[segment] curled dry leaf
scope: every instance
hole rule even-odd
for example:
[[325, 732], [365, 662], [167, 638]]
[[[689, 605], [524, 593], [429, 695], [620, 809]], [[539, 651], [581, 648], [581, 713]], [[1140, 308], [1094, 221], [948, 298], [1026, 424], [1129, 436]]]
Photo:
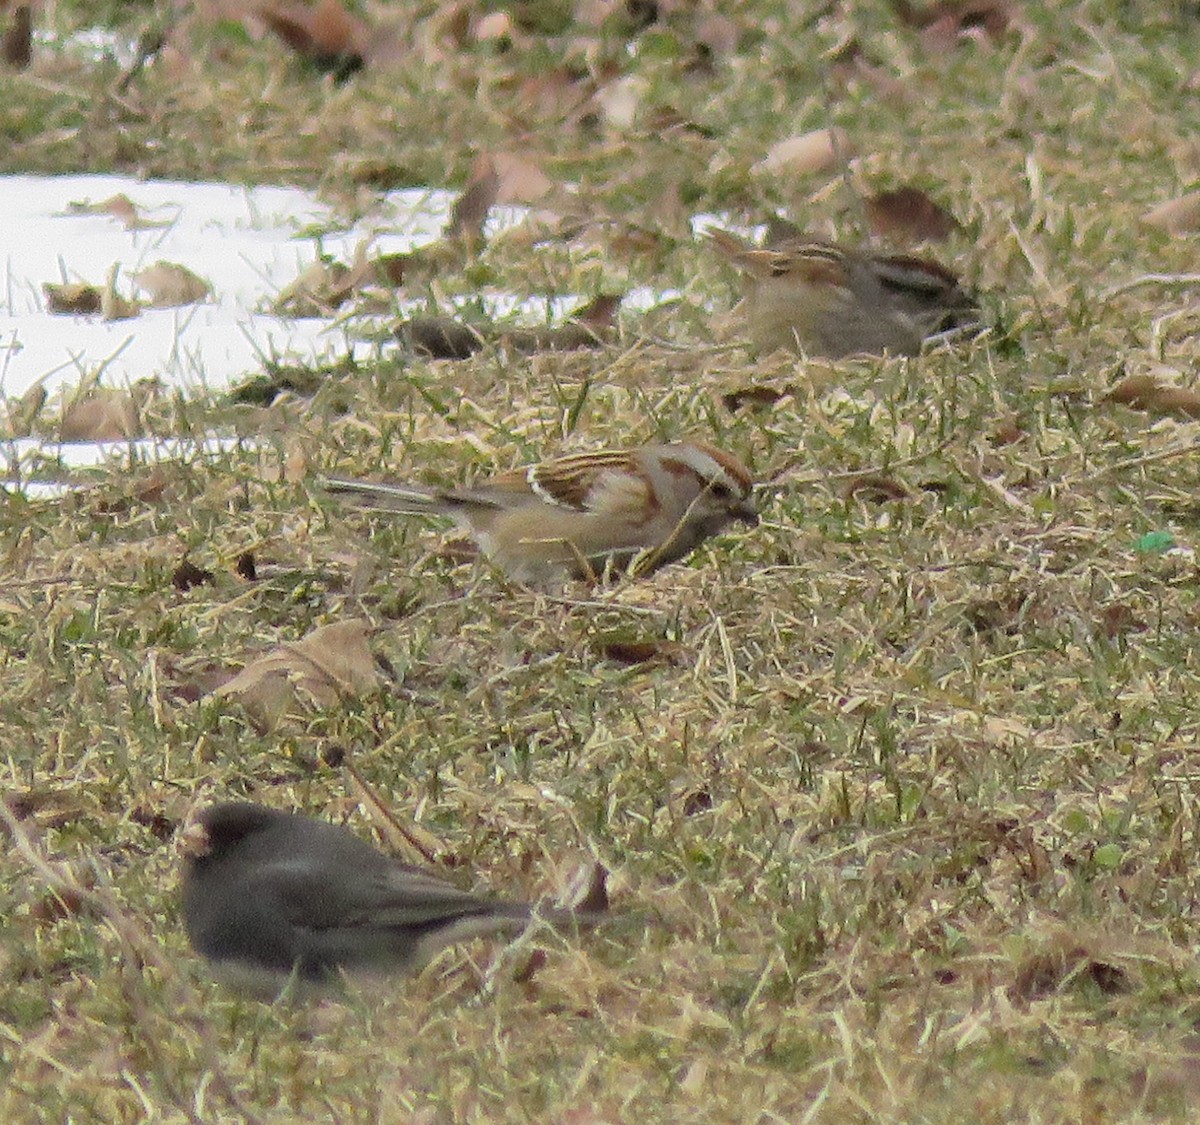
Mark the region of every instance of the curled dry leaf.
[[658, 638], [639, 638], [618, 634], [607, 634], [596, 639], [593, 646], [606, 659], [628, 666], [636, 666], [656, 664], [680, 664], [684, 655], [684, 647], [680, 643]]
[[370, 625], [364, 620], [349, 620], [318, 628], [298, 642], [281, 645], [246, 666], [234, 678], [215, 689], [213, 695], [240, 703], [262, 730], [274, 729], [288, 717], [313, 708], [327, 708], [374, 690], [380, 685], [380, 674], [367, 641]]
[[967, 40], [973, 40], [999, 43], [1016, 23], [1019, 12], [1018, 5], [1010, 0], [941, 0], [919, 10], [908, 0], [893, 0], [893, 6], [903, 22], [919, 30], [922, 43], [928, 51], [936, 53], [944, 52]]
[[272, 305], [273, 311], [279, 315], [300, 318], [329, 316], [376, 275], [374, 263], [367, 258], [365, 241], [356, 248], [354, 263], [350, 267], [331, 259], [319, 259], [306, 268], [293, 282], [281, 290]]
[[1173, 235], [1190, 233], [1200, 228], [1200, 191], [1194, 191], [1159, 204], [1144, 214], [1141, 221], [1147, 225], [1155, 227]]
[[505, 349], [524, 355], [545, 352], [569, 351], [600, 347], [607, 343], [615, 333], [615, 315], [622, 297], [614, 295], [601, 295], [577, 312], [567, 323], [557, 327], [499, 329], [491, 325], [472, 325], [445, 317], [426, 317], [409, 319], [396, 327], [396, 334], [402, 343], [418, 354], [437, 359], [465, 359], [488, 346]]
[[866, 200], [865, 207], [869, 226], [874, 233], [885, 236], [896, 236], [917, 241], [943, 241], [961, 228], [956, 219], [916, 186], [907, 185], [897, 189], [880, 193]]
[[181, 593], [201, 585], [215, 585], [215, 574], [210, 570], [198, 567], [185, 558], [176, 568], [172, 575], [172, 586]]
[[870, 502], [879, 503], [909, 499], [910, 491], [892, 476], [883, 473], [867, 472], [852, 478], [843, 489], [843, 497], [847, 500], [855, 496]]
[[746, 407], [769, 407], [793, 393], [790, 388], [778, 388], [762, 385], [750, 385], [721, 394], [721, 399], [724, 406], [732, 414]]
[[337, 0], [322, 0], [314, 9], [298, 3], [276, 3], [263, 7], [258, 14], [265, 24], [292, 50], [321, 69], [347, 75], [362, 66], [370, 35], [368, 28]]
[[65, 442], [86, 441], [114, 441], [139, 437], [142, 431], [140, 412], [141, 400], [133, 394], [121, 391], [99, 390], [65, 408], [60, 427], [60, 440]]
[[97, 203], [81, 201], [73, 202], [68, 205], [68, 212], [72, 214], [107, 214], [121, 222], [127, 229], [132, 230], [165, 228], [171, 225], [171, 220], [151, 220], [143, 217], [136, 204], [127, 195], [120, 193]]
[[2, 431], [7, 438], [17, 438], [29, 436], [34, 424], [48, 397], [45, 385], [39, 382], [30, 387], [21, 397], [7, 401], [7, 424]]
[[119, 295], [117, 288], [117, 279], [120, 265], [114, 264], [110, 270], [107, 281], [101, 293], [101, 314], [104, 320], [109, 321], [129, 319], [139, 316], [141, 311], [141, 303]]
[[1104, 397], [1104, 401], [1111, 401], [1153, 414], [1200, 419], [1200, 394], [1194, 390], [1163, 383], [1153, 375], [1141, 373], [1128, 376], [1113, 387]]
[[61, 315], [91, 315], [100, 311], [102, 300], [102, 290], [97, 286], [85, 283], [69, 283], [65, 284], [43, 283], [43, 289], [49, 313]]
[[153, 265], [132, 275], [134, 282], [149, 294], [151, 306], [160, 308], [184, 306], [204, 301], [211, 292], [211, 286], [192, 271], [181, 265], [160, 260]]
[[781, 140], [772, 146], [765, 157], [751, 168], [752, 173], [765, 174], [789, 173], [798, 174], [826, 171], [842, 165], [855, 153], [845, 130], [836, 127], [818, 130]]

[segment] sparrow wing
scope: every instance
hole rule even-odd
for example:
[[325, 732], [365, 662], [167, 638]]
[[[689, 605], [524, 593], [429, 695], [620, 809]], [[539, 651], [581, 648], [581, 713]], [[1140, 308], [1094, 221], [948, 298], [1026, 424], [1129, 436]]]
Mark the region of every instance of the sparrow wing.
[[603, 505], [598, 503], [598, 496], [613, 480], [630, 478], [640, 480], [640, 476], [628, 453], [623, 451], [611, 450], [588, 452], [554, 459], [532, 466], [525, 474], [528, 488], [536, 495], [546, 502], [578, 511], [592, 511]]

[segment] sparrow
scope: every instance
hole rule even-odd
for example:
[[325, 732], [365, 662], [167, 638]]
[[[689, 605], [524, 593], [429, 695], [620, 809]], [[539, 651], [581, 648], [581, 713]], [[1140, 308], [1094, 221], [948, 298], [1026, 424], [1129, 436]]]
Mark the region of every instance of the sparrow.
[[[294, 979], [302, 985], [320, 984], [339, 971], [402, 972], [418, 970], [440, 948], [479, 934], [522, 931], [536, 915], [528, 903], [490, 899], [456, 888], [435, 875], [386, 856], [344, 827], [248, 802], [232, 802], [207, 806], [184, 832], [182, 897], [185, 928], [194, 949], [212, 963], [219, 979], [260, 994], [278, 994]], [[539, 910], [536, 917], [558, 925], [587, 924], [598, 920], [599, 911]]]
[[625, 569], [638, 577], [685, 556], [702, 542], [737, 521], [752, 526], [759, 521], [753, 497], [754, 482], [747, 468], [733, 456], [698, 440], [620, 450], [596, 451], [564, 456], [490, 478], [470, 488], [444, 489], [333, 478], [323, 481], [324, 490], [405, 514], [429, 514], [451, 517], [473, 536], [484, 555], [512, 580], [533, 585], [569, 575], [593, 579], [611, 567]]
[[784, 348], [815, 356], [838, 358], [854, 354], [916, 354], [927, 337], [955, 328], [978, 324], [975, 299], [960, 287], [956, 275], [936, 262], [903, 255], [878, 255], [803, 237], [785, 239], [767, 247], [757, 247], [720, 228], [709, 228], [706, 235], [721, 254], [741, 270], [746, 277], [745, 308], [752, 342], [763, 352]]

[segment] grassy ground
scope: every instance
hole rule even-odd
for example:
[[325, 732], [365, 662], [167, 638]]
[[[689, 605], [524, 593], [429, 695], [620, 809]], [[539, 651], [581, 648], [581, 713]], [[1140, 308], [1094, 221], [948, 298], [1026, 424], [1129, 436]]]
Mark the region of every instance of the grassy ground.
[[[482, 43], [358, 75], [339, 88], [228, 25], [191, 28], [178, 55], [112, 97], [116, 67], [43, 54], [32, 71], [0, 78], [1, 170], [110, 171], [310, 184], [353, 211], [370, 207], [370, 181], [460, 185], [477, 150], [516, 150], [580, 186], [579, 207], [660, 233], [605, 245], [495, 246], [443, 288], [592, 292], [639, 283], [679, 286], [683, 300], [602, 353], [430, 363], [387, 357], [268, 407], [160, 402], [149, 418], [158, 431], [235, 425], [261, 444], [214, 465], [111, 471], [62, 504], [0, 500], [0, 742], [10, 803], [41, 850], [98, 895], [57, 908], [42, 870], [12, 854], [0, 870], [0, 1120], [332, 1121], [1073, 1122], [1189, 1120], [1200, 1091], [1200, 973], [1196, 962], [1197, 710], [1197, 425], [1103, 401], [1120, 377], [1147, 372], [1189, 387], [1197, 355], [1189, 289], [1153, 283], [1106, 300], [1103, 291], [1146, 273], [1194, 271], [1194, 238], [1165, 236], [1138, 218], [1196, 178], [1197, 23], [1192, 7], [1094, 0], [1060, 20], [1031, 5], [1024, 34], [931, 55], [883, 4], [728, 6], [741, 45], [696, 69], [692, 18], [683, 7], [629, 54], [615, 26], [572, 57], [642, 80], [633, 127], [564, 122], [559, 98], [530, 111], [520, 85], [568, 51], [561, 38], [503, 51]], [[369, 828], [342, 760], [442, 844], [463, 884], [534, 896], [554, 892], [593, 854], [612, 869], [613, 920], [590, 936], [537, 938], [545, 959], [484, 942], [447, 952], [418, 978], [315, 1008], [285, 1009], [238, 999], [210, 983], [181, 933], [172, 831], [196, 796], [245, 795]], [[455, 481], [555, 451], [691, 433], [719, 442], [780, 483], [754, 533], [727, 538], [645, 582], [547, 599], [445, 558], [435, 529], [335, 510], [306, 483], [317, 470]], [[912, 360], [825, 365], [752, 358], [704, 310], [733, 304], [732, 278], [685, 230], [686, 215], [720, 208], [747, 219], [781, 208], [819, 228], [856, 238], [856, 192], [828, 175], [753, 176], [749, 169], [776, 139], [836, 123], [849, 131], [857, 192], [916, 180], [953, 208], [966, 232], [942, 250], [981, 291], [993, 334]], [[323, 624], [367, 619], [382, 687], [261, 731], [235, 703], [203, 694], [216, 673]], [[853, 33], [893, 86], [833, 81], [827, 55]], [[604, 655], [610, 638], [676, 641], [671, 660], [625, 668]], [[789, 388], [774, 405], [727, 410], [730, 391]], [[185, 555], [215, 581], [180, 591], [171, 580]], [[654, 113], [669, 107], [700, 128], [662, 129]], [[850, 487], [865, 470], [887, 475], [888, 487]], [[254, 582], [233, 571], [245, 551], [258, 563]]]

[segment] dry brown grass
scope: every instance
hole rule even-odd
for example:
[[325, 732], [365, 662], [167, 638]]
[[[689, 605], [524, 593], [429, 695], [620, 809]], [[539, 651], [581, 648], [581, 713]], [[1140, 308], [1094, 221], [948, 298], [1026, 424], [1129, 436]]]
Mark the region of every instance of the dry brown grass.
[[[1099, 291], [1142, 273], [1193, 270], [1194, 242], [1139, 227], [1138, 216], [1195, 177], [1190, 81], [1199, 67], [1193, 16], [1098, 2], [1077, 6], [1090, 31], [1038, 15], [1029, 38], [930, 60], [878, 5], [855, 4], [790, 36], [756, 34], [783, 6], [751, 5], [744, 48], [708, 78], [681, 78], [667, 38], [622, 65], [647, 77], [648, 104], [680, 106], [715, 134], [566, 135], [548, 118], [517, 138], [504, 77], [524, 63], [479, 48], [437, 72], [415, 60], [399, 77], [365, 73], [338, 90], [226, 29], [197, 37], [184, 82], [150, 72], [118, 103], [105, 95], [114, 73], [72, 63], [8, 78], [3, 118], [24, 138], [0, 157], [5, 169], [136, 171], [319, 183], [354, 211], [370, 204], [352, 171], [371, 159], [424, 184], [466, 174], [473, 148], [522, 147], [583, 184], [582, 204], [653, 224], [664, 179], [681, 184], [690, 209], [797, 205], [825, 181], [754, 182], [745, 171], [780, 136], [836, 121], [851, 133], [872, 184], [921, 176], [969, 226], [950, 250], [984, 292], [992, 335], [912, 360], [808, 367], [713, 344], [702, 303], [730, 304], [730, 278], [690, 239], [665, 241], [652, 257], [498, 245], [449, 288], [586, 291], [638, 281], [680, 286], [683, 307], [652, 327], [628, 317], [620, 346], [601, 353], [429, 363], [390, 358], [263, 409], [208, 402], [162, 404], [155, 427], [238, 426], [259, 449], [167, 472], [162, 496], [130, 498], [142, 471], [109, 471], [62, 505], [7, 499], [0, 510], [0, 739], [9, 796], [38, 848], [100, 893], [56, 909], [47, 871], [13, 854], [0, 877], [1, 1120], [515, 1121], [1070, 1122], [1188, 1120], [1200, 1082], [1196, 901], [1196, 425], [1102, 402], [1119, 373], [1165, 364], [1187, 385], [1196, 364], [1187, 291], [1151, 284], [1102, 302]], [[538, 937], [546, 962], [484, 942], [452, 951], [393, 991], [292, 1010], [243, 1001], [209, 983], [179, 926], [171, 830], [196, 795], [241, 795], [338, 819], [354, 810], [339, 752], [395, 806], [441, 840], [465, 882], [531, 896], [559, 889], [590, 854], [613, 869], [614, 919], [584, 938]], [[453, 481], [559, 450], [691, 433], [719, 441], [780, 482], [761, 525], [640, 583], [546, 598], [441, 557], [437, 530], [337, 510], [296, 479], [295, 468]], [[349, 616], [371, 620], [388, 688], [262, 732], [234, 705], [197, 695], [212, 671]], [[912, 94], [896, 103], [860, 84], [835, 97], [818, 57], [846, 29], [859, 33]], [[601, 653], [609, 636], [678, 642], [673, 661], [626, 669]], [[764, 384], [794, 391], [770, 407], [727, 411], [723, 394]], [[842, 188], [830, 187], [807, 212], [845, 231], [854, 216]], [[185, 554], [217, 579], [182, 593], [170, 581]], [[888, 489], [851, 489], [851, 473], [886, 473]], [[247, 549], [260, 568], [254, 583], [232, 573]], [[1181, 550], [1165, 553], [1144, 536], [1166, 530]]]

